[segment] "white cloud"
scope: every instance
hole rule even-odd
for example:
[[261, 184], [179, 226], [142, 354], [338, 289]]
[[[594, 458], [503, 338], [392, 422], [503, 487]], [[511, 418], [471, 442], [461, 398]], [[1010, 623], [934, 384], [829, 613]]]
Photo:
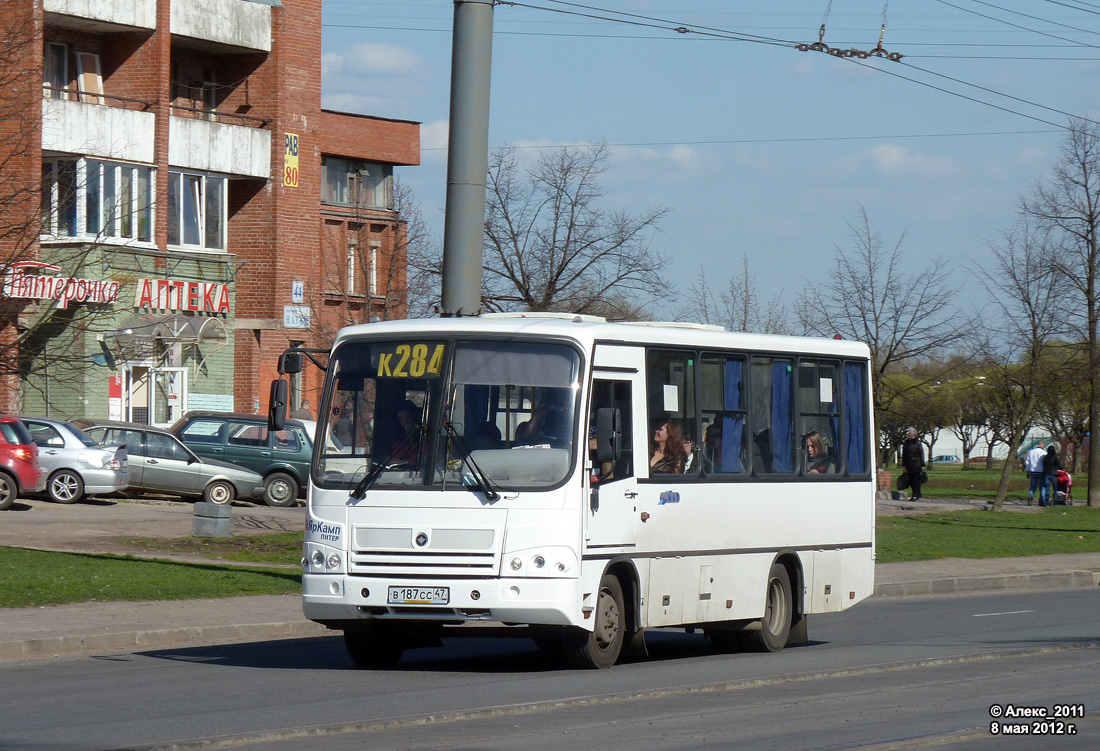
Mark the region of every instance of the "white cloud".
[[892, 175], [914, 174], [924, 176], [943, 176], [955, 173], [955, 165], [951, 160], [913, 152], [902, 146], [894, 144], [885, 144], [874, 147], [864, 154], [864, 159], [871, 162], [881, 173]]
[[427, 65], [420, 57], [406, 48], [398, 45], [367, 42], [358, 44], [340, 53], [327, 53], [322, 56], [322, 73], [344, 73], [350, 75], [414, 75], [421, 74], [427, 70]]
[[449, 141], [449, 123], [446, 119], [423, 124], [420, 129], [422, 162], [430, 160], [435, 161], [446, 160]]
[[418, 102], [430, 92], [437, 72], [423, 58], [401, 45], [371, 43], [360, 43], [338, 52], [328, 52], [322, 55], [322, 104], [327, 108], [393, 117], [416, 119], [423, 108]]

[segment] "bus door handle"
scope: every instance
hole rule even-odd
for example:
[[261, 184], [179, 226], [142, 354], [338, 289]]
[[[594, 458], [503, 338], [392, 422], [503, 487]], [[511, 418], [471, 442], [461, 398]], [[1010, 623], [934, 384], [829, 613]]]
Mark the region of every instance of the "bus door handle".
[[624, 496], [629, 499], [633, 499], [639, 496], [637, 492], [630, 490], [624, 491]]

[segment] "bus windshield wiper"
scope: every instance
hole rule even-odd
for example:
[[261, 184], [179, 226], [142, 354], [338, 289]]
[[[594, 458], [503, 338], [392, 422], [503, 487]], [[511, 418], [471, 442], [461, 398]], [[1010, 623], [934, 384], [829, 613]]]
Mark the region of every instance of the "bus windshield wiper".
[[394, 450], [392, 449], [381, 461], [372, 464], [371, 468], [367, 474], [359, 481], [351, 493], [349, 497], [359, 500], [363, 500], [368, 489], [374, 484], [384, 471], [398, 465], [391, 465], [390, 463]]
[[463, 461], [470, 470], [470, 476], [474, 482], [474, 487], [485, 495], [489, 501], [499, 501], [500, 495], [488, 477], [473, 459], [470, 448], [457, 432], [450, 420], [444, 420], [443, 425], [450, 439], [456, 444]]

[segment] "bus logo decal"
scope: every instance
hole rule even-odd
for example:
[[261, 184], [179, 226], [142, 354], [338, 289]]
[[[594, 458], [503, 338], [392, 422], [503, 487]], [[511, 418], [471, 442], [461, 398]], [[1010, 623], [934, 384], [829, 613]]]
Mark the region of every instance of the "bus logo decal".
[[662, 505], [674, 503], [679, 503], [680, 499], [680, 494], [676, 491], [665, 491], [660, 494], [660, 499], [658, 505]]

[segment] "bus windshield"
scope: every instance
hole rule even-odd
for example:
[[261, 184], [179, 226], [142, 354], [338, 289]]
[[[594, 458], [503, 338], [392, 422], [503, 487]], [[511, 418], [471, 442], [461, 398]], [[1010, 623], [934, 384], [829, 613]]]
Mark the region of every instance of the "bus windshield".
[[564, 481], [573, 465], [580, 369], [580, 355], [568, 345], [525, 341], [450, 341], [426, 338], [417, 340], [355, 341], [344, 344], [333, 355], [329, 367], [330, 381], [317, 443], [320, 447], [315, 480], [321, 488], [349, 489], [374, 468], [374, 487], [459, 489], [487, 484], [497, 490], [544, 489]]

